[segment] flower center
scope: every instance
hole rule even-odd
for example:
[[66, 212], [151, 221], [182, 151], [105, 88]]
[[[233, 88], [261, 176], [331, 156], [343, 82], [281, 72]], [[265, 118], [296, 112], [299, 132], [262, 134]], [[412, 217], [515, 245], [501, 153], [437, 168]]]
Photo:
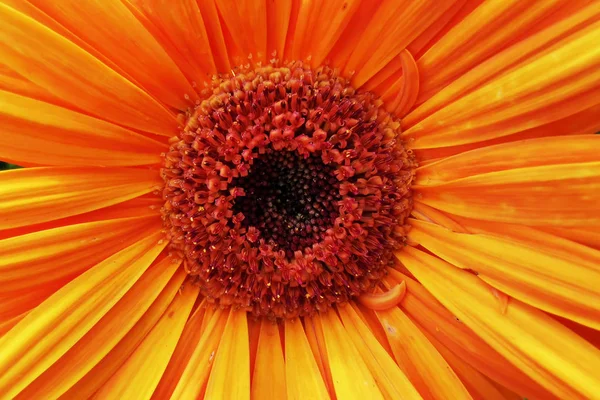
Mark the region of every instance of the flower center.
[[165, 182], [162, 213], [172, 250], [182, 256], [187, 273], [194, 276], [208, 300], [219, 304], [243, 307], [257, 316], [291, 318], [321, 311], [375, 288], [392, 262], [394, 250], [405, 241], [405, 220], [412, 209], [410, 185], [414, 175], [414, 159], [399, 140], [400, 123], [384, 110], [381, 102], [374, 95], [354, 90], [348, 81], [325, 66], [313, 70], [301, 63], [295, 62], [283, 67], [270, 66], [240, 69], [231, 77], [215, 78], [212, 95], [187, 114], [185, 125], [178, 136], [173, 138], [161, 173]]

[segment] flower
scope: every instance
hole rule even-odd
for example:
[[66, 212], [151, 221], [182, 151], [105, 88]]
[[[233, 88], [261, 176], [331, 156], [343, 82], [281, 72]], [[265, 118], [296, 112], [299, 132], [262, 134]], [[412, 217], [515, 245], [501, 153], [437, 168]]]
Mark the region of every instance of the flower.
[[598, 150], [600, 123], [600, 5], [591, 1], [383, 0], [378, 1], [138, 0], [75, 1], [3, 0], [0, 4], [0, 62], [0, 159], [26, 168], [0, 172], [0, 398], [210, 398], [435, 398], [595, 398], [600, 384], [600, 158]]

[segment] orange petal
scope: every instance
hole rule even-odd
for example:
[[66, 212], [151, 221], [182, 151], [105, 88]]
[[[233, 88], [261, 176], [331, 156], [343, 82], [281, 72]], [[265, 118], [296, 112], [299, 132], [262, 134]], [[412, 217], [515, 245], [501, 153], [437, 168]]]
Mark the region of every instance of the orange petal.
[[577, 163], [598, 161], [600, 158], [596, 150], [600, 145], [600, 135], [579, 135], [575, 136], [538, 138], [496, 145], [473, 150], [440, 160], [417, 169], [416, 185], [426, 185], [449, 181], [485, 173], [538, 166]]
[[344, 324], [345, 331], [360, 354], [360, 356], [367, 366], [375, 379], [378, 386], [385, 398], [392, 399], [398, 398], [409, 399], [421, 399], [420, 395], [393, 359], [382, 346], [369, 327], [363, 321], [359, 313], [350, 305], [338, 307], [338, 311]]
[[223, 334], [228, 317], [228, 313], [218, 308], [211, 317], [200, 339], [197, 343], [181, 377], [171, 397], [171, 400], [183, 400], [199, 398], [205, 390], [213, 364], [217, 350]]
[[131, 398], [142, 399], [150, 399], [169, 361], [199, 292], [199, 286], [189, 283], [182, 290], [149, 333], [123, 365], [95, 395], [97, 399]]
[[50, 285], [62, 280], [74, 277], [96, 264], [128, 246], [161, 229], [160, 222], [155, 218], [123, 218], [118, 219], [73, 225], [0, 240], [0, 284], [3, 294], [13, 294], [25, 291], [30, 292], [39, 290], [40, 286]]
[[501, 314], [494, 298], [485, 284], [477, 277], [471, 273], [455, 268], [443, 261], [411, 247], [407, 247], [397, 255], [404, 265], [452, 312], [489, 344], [515, 365], [556, 395], [562, 398], [589, 398], [595, 396], [595, 389], [600, 383], [597, 372], [600, 367], [600, 351], [560, 324], [540, 311], [517, 300], [511, 301], [505, 315]]
[[406, 293], [406, 283], [401, 283], [396, 285], [391, 289], [382, 293], [367, 293], [358, 297], [359, 302], [370, 309], [380, 311], [395, 307], [402, 301]]
[[352, 82], [356, 87], [360, 87], [380, 70], [440, 16], [453, 6], [456, 0], [444, 0], [442, 1], [402, 2], [386, 1], [376, 12], [358, 42], [343, 71], [345, 75], [352, 76]]
[[399, 366], [406, 374], [414, 386], [424, 398], [443, 399], [450, 397], [454, 399], [471, 399], [468, 392], [443, 358], [431, 344], [419, 329], [398, 307], [387, 311], [378, 311], [377, 315], [385, 331]]
[[4, 65], [0, 65], [0, 90], [35, 99], [48, 103], [64, 106], [68, 105], [46, 90], [35, 84], [20, 74]]
[[226, 45], [223, 31], [224, 30], [221, 24], [222, 21], [220, 17], [214, 0], [206, 0], [197, 2], [202, 14], [205, 26], [208, 36], [211, 49], [218, 72], [230, 71], [231, 67], [229, 58], [227, 45]]
[[599, 231], [593, 227], [589, 227], [589, 229], [566, 228], [560, 227], [543, 227], [542, 230], [553, 234], [557, 236], [565, 238], [573, 241], [596, 249], [600, 248], [600, 231]]
[[266, 5], [267, 9], [267, 47], [269, 59], [277, 57], [277, 56], [282, 57], [284, 53], [285, 49], [286, 38], [290, 21], [290, 16], [293, 2], [289, 1], [284, 2], [268, 1]]
[[450, 146], [485, 140], [508, 135], [558, 120], [600, 103], [600, 92], [597, 83], [600, 78], [600, 52], [594, 44], [600, 40], [600, 21], [588, 26], [556, 44], [552, 50], [492, 80], [476, 90], [460, 98], [407, 129], [401, 136], [413, 139], [410, 145], [413, 149]]
[[549, 399], [554, 397], [509, 362], [468, 328], [456, 317], [445, 308], [419, 283], [407, 276], [391, 268], [387, 279], [394, 282], [404, 281], [407, 285], [407, 294], [401, 308], [421, 327], [422, 331], [432, 336], [459, 357], [474, 368], [497, 382], [529, 398], [540, 398]]
[[3, 127], [3, 133], [0, 137], [0, 158], [40, 165], [122, 166], [152, 164], [158, 164], [160, 160], [159, 154], [166, 149], [165, 145], [110, 123], [73, 111], [36, 100], [6, 92], [0, 90], [0, 122]]
[[134, 326], [151, 306], [176, 272], [180, 264], [164, 257], [161, 261], [154, 263], [123, 297], [99, 322], [55, 363], [23, 391], [16, 399], [57, 398], [64, 393], [103, 359]]
[[[412, 221], [413, 228], [410, 232], [411, 237], [433, 253], [458, 267], [478, 272], [480, 278], [502, 292], [541, 309], [578, 322], [596, 329], [600, 329], [600, 295], [597, 290], [600, 279], [600, 251], [590, 249], [527, 227], [491, 224], [488, 230], [483, 222], [483, 229], [476, 229], [474, 234], [456, 233], [426, 222]], [[500, 295], [491, 291], [501, 302], [505, 301]], [[471, 230], [468, 223], [464, 223], [467, 229]]]
[[297, 400], [310, 398], [319, 399], [330, 399], [328, 392], [312, 353], [301, 322], [297, 320], [293, 321], [285, 320], [285, 364], [287, 395], [288, 400]]
[[327, 356], [324, 337], [321, 320], [311, 317], [304, 317], [303, 320], [306, 336], [316, 362], [326, 385], [330, 397], [335, 398], [335, 390], [332, 377], [330, 365]]
[[196, 345], [199, 341], [204, 331], [202, 327], [206, 313], [206, 305], [202, 303], [192, 315], [187, 322], [171, 358], [163, 375], [158, 385], [152, 394], [152, 398], [157, 400], [170, 398], [183, 373], [185, 368], [189, 361]]
[[260, 333], [255, 366], [252, 381], [251, 398], [256, 400], [265, 399], [286, 399], [285, 363], [281, 341], [280, 339], [279, 328], [276, 323], [263, 319], [260, 325]]
[[[3, 63], [54, 95], [88, 113], [118, 124], [172, 137], [177, 127], [174, 116], [155, 100], [128, 80], [70, 41], [30, 18], [0, 3], [0, 18], [3, 22], [3, 28], [0, 32], [0, 41], [7, 43], [19, 43], [19, 47], [4, 46], [1, 52]], [[76, 18], [69, 19], [72, 23], [90, 24], [93, 20], [101, 24], [105, 18], [89, 17], [84, 19]], [[127, 42], [120, 39], [130, 36], [126, 34], [116, 40], [104, 41], [108, 44]], [[139, 69], [151, 73], [152, 69], [144, 67]], [[43, 2], [49, 6], [55, 4]], [[132, 43], [135, 47], [140, 44]]]
[[412, 55], [409, 51], [405, 49], [400, 54], [400, 59], [401, 59], [404, 83], [401, 93], [399, 93], [397, 100], [391, 105], [394, 115], [399, 118], [404, 117], [413, 107], [416, 101], [419, 90], [419, 73], [418, 68]]
[[327, 312], [314, 318], [320, 319], [322, 324], [328, 360], [330, 365], [336, 396], [341, 399], [383, 399], [383, 396], [376, 382], [362, 358], [350, 339], [336, 313], [332, 312]]
[[0, 390], [9, 397], [16, 395], [64, 354], [100, 320], [134, 284], [164, 248], [167, 243], [157, 244], [162, 234], [159, 232], [131, 246], [102, 262], [65, 286], [30, 313], [0, 340], [3, 351], [0, 355]]
[[106, 381], [122, 366], [159, 320], [165, 312], [173, 300], [179, 293], [184, 280], [187, 276], [183, 270], [179, 269], [158, 297], [144, 314], [135, 324], [131, 330], [127, 333], [109, 353], [80, 380], [64, 394], [59, 398], [62, 400], [67, 400], [75, 398], [91, 398], [93, 394], [99, 390]]
[[250, 399], [250, 360], [248, 338], [247, 312], [244, 310], [235, 310], [231, 309], [219, 347], [215, 357], [215, 361], [207, 385], [205, 397], [209, 399], [218, 398], [248, 400]]
[[64, 167], [43, 167], [4, 171], [0, 172], [0, 230], [28, 225], [62, 218], [98, 209], [125, 201], [160, 188], [162, 181], [157, 171], [144, 169], [78, 167], [74, 168]]
[[486, 173], [456, 180], [447, 183], [429, 186], [414, 186], [419, 201], [442, 211], [474, 219], [539, 226], [578, 227], [597, 226], [600, 222], [600, 162], [589, 162], [573, 164], [547, 165]]
[[33, 4], [94, 48], [121, 68], [126, 75], [162, 102], [172, 107], [183, 110], [189, 105], [183, 95], [195, 96], [194, 91], [177, 66], [160, 45], [126, 7], [122, 2], [87, 3], [83, 5], [75, 0], [66, 0], [58, 4], [41, 0], [30, 0]]
[[[463, 57], [463, 62], [469, 63], [470, 67], [466, 69], [455, 79], [448, 80], [449, 84], [415, 109], [402, 122], [404, 127], [408, 128], [468, 93], [476, 89], [490, 80], [518, 65], [530, 62], [544, 48], [558, 39], [566, 36], [575, 29], [579, 29], [597, 18], [600, 11], [598, 4], [593, 3], [578, 12], [541, 31], [531, 35], [480, 63], [476, 63], [470, 58], [471, 52], [468, 57]], [[438, 57], [442, 56], [441, 52], [451, 51], [452, 46], [460, 45], [462, 38], [474, 36], [462, 36], [457, 40], [449, 40], [443, 37], [426, 56], [419, 60], [419, 64], [423, 69], [422, 74], [427, 75], [448, 76], [446, 71], [452, 72], [455, 67], [461, 68], [460, 62], [457, 66], [454, 61], [457, 57], [462, 58], [461, 53], [452, 52], [453, 62], [441, 69], [435, 69], [435, 64], [428, 66], [424, 65], [433, 62]], [[487, 8], [509, 7], [509, 12], [502, 13], [500, 18], [510, 18], [513, 12], [521, 11], [508, 2], [498, 3], [484, 3], [477, 11], [469, 17], [469, 22], [454, 29], [472, 29], [466, 25], [477, 24], [480, 28], [489, 27], [489, 20], [477, 19], [477, 13], [483, 13]], [[543, 7], [532, 7], [529, 11], [530, 15], [544, 10], [552, 2], [545, 2]], [[510, 30], [523, 28], [514, 23], [500, 25], [502, 29]], [[478, 45], [483, 49], [488, 43], [488, 36], [485, 40], [478, 41]], [[426, 88], [431, 87], [426, 79], [423, 84]]]

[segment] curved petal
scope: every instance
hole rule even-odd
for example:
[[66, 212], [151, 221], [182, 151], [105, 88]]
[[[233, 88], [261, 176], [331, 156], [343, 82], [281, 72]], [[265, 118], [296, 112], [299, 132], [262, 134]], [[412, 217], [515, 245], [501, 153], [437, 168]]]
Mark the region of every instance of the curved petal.
[[118, 301], [134, 284], [164, 248], [167, 243], [157, 244], [162, 234], [159, 232], [131, 246], [100, 263], [65, 286], [30, 313], [0, 340], [0, 346], [3, 350], [0, 354], [0, 390], [10, 398], [17, 394], [64, 354], [92, 328]]
[[181, 290], [181, 294], [177, 296], [156, 324], [118, 371], [110, 378], [94, 396], [95, 399], [135, 398], [140, 400], [150, 399], [169, 361], [199, 292], [199, 286], [188, 284]]
[[157, 171], [145, 169], [107, 168], [94, 168], [43, 167], [4, 171], [0, 172], [0, 230], [54, 220], [106, 207], [159, 189], [162, 185], [162, 181]]
[[105, 121], [47, 103], [0, 90], [0, 121], [3, 131], [0, 137], [0, 159], [44, 165], [115, 166], [130, 166], [160, 163], [160, 153], [167, 149], [166, 145]]
[[155, 262], [123, 297], [107, 313], [99, 322], [55, 363], [23, 391], [16, 399], [58, 398], [103, 359], [136, 324], [148, 310], [175, 274], [180, 263], [174, 262], [168, 258], [164, 258], [160, 261]]
[[490, 290], [488, 285], [471, 273], [455, 268], [443, 261], [411, 247], [407, 247], [397, 255], [404, 265], [451, 311], [483, 339], [511, 362], [560, 398], [589, 398], [593, 397], [600, 382], [597, 372], [600, 367], [600, 351], [590, 344], [542, 312], [517, 300], [511, 300], [505, 313], [498, 310], [496, 300]]
[[[0, 3], [0, 19], [3, 23], [0, 33], [0, 41], [4, 43], [19, 43], [19, 47], [3, 46], [0, 52], [1, 62], [59, 98], [90, 114], [121, 125], [166, 136], [172, 136], [177, 128], [175, 117], [153, 98], [125, 78], [79, 47], [50, 29], [30, 18]], [[87, 19], [81, 23], [89, 23]]]

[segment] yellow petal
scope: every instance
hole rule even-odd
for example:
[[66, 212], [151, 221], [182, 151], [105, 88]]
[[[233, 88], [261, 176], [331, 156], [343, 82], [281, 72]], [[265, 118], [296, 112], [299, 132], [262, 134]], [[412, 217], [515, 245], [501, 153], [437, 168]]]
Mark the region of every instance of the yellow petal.
[[103, 359], [135, 325], [149, 309], [173, 276], [181, 262], [174, 262], [168, 258], [164, 258], [160, 261], [155, 262], [123, 297], [93, 328], [74, 345], [55, 363], [51, 366], [19, 395], [16, 399], [57, 398], [64, 393]]
[[162, 375], [172, 354], [199, 292], [199, 286], [188, 283], [170, 305], [161, 318], [124, 364], [109, 380], [93, 398], [97, 399], [132, 398], [149, 400]]
[[[3, 62], [12, 69], [21, 73], [28, 79], [63, 100], [90, 114], [118, 124], [162, 135], [172, 136], [177, 126], [173, 115], [145, 92], [75, 44], [34, 20], [0, 3], [0, 18], [3, 22], [3, 27], [0, 33], [0, 41], [4, 43], [19, 43], [19, 46], [3, 46], [1, 53]], [[71, 23], [89, 24], [93, 21], [98, 24], [102, 24], [103, 18], [88, 17], [84, 19], [72, 18]], [[104, 41], [108, 43], [127, 42], [120, 37], [116, 40]], [[151, 69], [143, 67], [139, 70], [151, 73]], [[49, 5], [55, 3], [43, 3]]]
[[247, 312], [244, 310], [235, 310], [231, 309], [229, 317], [217, 352], [215, 356], [215, 362], [211, 371], [205, 394], [206, 398], [216, 398], [236, 400], [250, 399], [250, 360], [248, 338]]
[[160, 188], [162, 181], [157, 171], [148, 169], [63, 167], [41, 167], [4, 171], [0, 172], [0, 230], [54, 220], [102, 208], [128, 200]]
[[200, 397], [206, 388], [209, 375], [213, 366], [214, 360], [228, 317], [228, 312], [218, 309], [211, 315], [207, 311], [207, 316], [211, 316], [208, 323], [195, 347], [182, 375], [171, 397], [171, 400], [181, 400], [194, 399]]
[[471, 273], [455, 268], [443, 261], [411, 247], [407, 247], [397, 255], [405, 266], [418, 278], [429, 291], [464, 323], [511, 362], [560, 398], [593, 398], [600, 381], [597, 372], [600, 368], [600, 351], [596, 348], [542, 312], [517, 300], [511, 300], [504, 315], [498, 308], [496, 300], [486, 284]]
[[383, 399], [383, 396], [376, 382], [359, 353], [350, 339], [336, 313], [330, 310], [315, 318], [321, 318], [326, 347], [327, 356], [331, 370], [336, 396], [341, 399]]
[[260, 334], [255, 365], [252, 380], [251, 397], [254, 400], [267, 399], [284, 399], [286, 395], [285, 366], [282, 344], [280, 337], [279, 328], [276, 323], [263, 319], [260, 325]]
[[411, 399], [421, 399], [421, 397], [410, 381], [374, 335], [370, 328], [363, 322], [360, 315], [351, 305], [337, 307], [344, 324], [345, 330], [354, 345], [375, 379], [378, 386], [385, 398], [392, 399], [396, 398]]
[[182, 269], [178, 269], [173, 277], [158, 297], [144, 314], [110, 352], [81, 379], [65, 393], [59, 398], [62, 400], [68, 400], [76, 398], [81, 398], [88, 399], [101, 388], [104, 383], [120, 368], [161, 318], [173, 300], [179, 293], [182, 285], [187, 275]]
[[296, 320], [295, 321], [285, 320], [285, 363], [287, 395], [288, 400], [313, 399], [330, 399], [329, 395], [314, 358], [304, 330], [300, 321]]
[[0, 354], [0, 392], [6, 393], [11, 398], [42, 373], [88, 332], [114, 305], [131, 287], [166, 246], [166, 241], [158, 245], [162, 234], [158, 232], [131, 246], [100, 263], [65, 286], [30, 313], [0, 340], [0, 347], [4, 350]]

